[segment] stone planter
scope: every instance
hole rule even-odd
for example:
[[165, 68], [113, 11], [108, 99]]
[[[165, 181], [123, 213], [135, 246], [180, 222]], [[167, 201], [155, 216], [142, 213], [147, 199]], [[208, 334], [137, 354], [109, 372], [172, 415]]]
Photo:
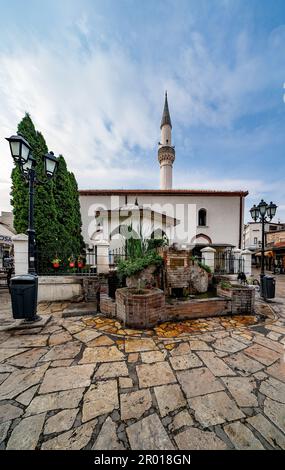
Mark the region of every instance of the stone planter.
[[122, 321], [125, 326], [139, 329], [153, 327], [159, 322], [165, 320], [165, 297], [163, 292], [159, 289], [143, 289], [141, 294], [137, 289], [122, 288], [116, 290], [116, 302], [117, 318]]
[[255, 294], [255, 290], [254, 286], [244, 286], [234, 285], [230, 288], [224, 288], [220, 285], [217, 285], [217, 296], [227, 298], [231, 300], [231, 314], [254, 314]]

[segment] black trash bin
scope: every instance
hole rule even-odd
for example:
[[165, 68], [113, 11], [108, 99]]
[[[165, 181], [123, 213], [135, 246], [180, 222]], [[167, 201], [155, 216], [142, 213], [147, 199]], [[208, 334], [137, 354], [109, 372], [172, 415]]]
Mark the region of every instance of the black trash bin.
[[13, 319], [25, 319], [28, 321], [34, 321], [38, 318], [36, 314], [37, 310], [38, 282], [38, 277], [34, 275], [29, 274], [14, 276], [10, 281], [10, 289], [12, 305]]
[[262, 285], [262, 293], [264, 298], [270, 299], [275, 297], [275, 282], [276, 282], [274, 277], [268, 275], [264, 275], [266, 276], [263, 276]]

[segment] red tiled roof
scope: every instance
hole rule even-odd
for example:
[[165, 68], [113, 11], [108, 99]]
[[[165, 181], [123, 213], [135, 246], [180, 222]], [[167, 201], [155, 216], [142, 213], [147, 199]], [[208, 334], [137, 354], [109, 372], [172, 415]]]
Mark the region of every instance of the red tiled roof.
[[224, 196], [242, 196], [244, 197], [248, 195], [248, 191], [237, 190], [233, 191], [214, 190], [198, 189], [139, 189], [82, 189], [78, 191], [81, 196], [104, 195], [123, 195], [128, 194], [139, 195], [137, 194], [147, 195], [151, 194], [156, 195], [193, 195]]

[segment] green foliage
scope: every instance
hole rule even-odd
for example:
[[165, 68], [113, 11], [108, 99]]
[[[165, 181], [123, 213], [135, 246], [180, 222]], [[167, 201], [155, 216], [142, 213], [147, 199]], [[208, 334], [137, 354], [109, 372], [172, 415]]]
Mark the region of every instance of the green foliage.
[[[68, 171], [64, 158], [60, 155], [58, 170], [53, 180], [48, 180], [45, 174], [44, 165], [44, 155], [49, 150], [42, 134], [36, 130], [30, 116], [27, 113], [18, 126], [18, 130], [28, 141], [32, 148], [32, 152], [36, 160], [36, 177], [45, 184], [36, 184], [34, 203], [34, 221], [36, 233], [36, 242], [40, 267], [42, 257], [49, 253], [59, 253], [63, 250], [70, 255], [77, 257], [84, 251], [84, 244], [81, 232], [81, 217], [77, 184], [73, 173]], [[14, 226], [18, 234], [26, 232], [28, 225], [28, 185], [23, 178], [19, 169], [15, 167], [12, 171], [11, 203], [13, 207], [14, 219]]]
[[135, 259], [143, 257], [146, 254], [147, 250], [147, 246], [145, 240], [141, 238], [137, 238], [131, 237], [126, 240], [125, 245], [125, 249], [126, 255], [128, 259]]
[[28, 187], [23, 180], [22, 175], [18, 167], [14, 167], [12, 171], [11, 177], [12, 183], [11, 194], [10, 192], [11, 198], [10, 202], [13, 208], [14, 218], [14, 227], [17, 233], [25, 233], [28, 227]]
[[57, 222], [59, 227], [61, 228], [58, 234], [58, 241], [57, 241], [59, 249], [68, 252], [76, 257], [80, 255], [84, 248], [83, 238], [81, 234], [81, 218], [77, 184], [74, 175], [68, 171], [64, 157], [61, 154], [58, 159], [58, 167], [54, 181], [53, 190], [57, 211]]
[[198, 262], [198, 266], [203, 269], [207, 272], [210, 273], [212, 272], [210, 267], [207, 265], [201, 262]]
[[156, 238], [152, 239], [152, 238], [148, 240], [148, 250], [156, 250], [156, 249], [161, 247], [166, 246], [168, 245], [168, 241], [166, 237], [162, 237], [164, 238]]
[[130, 259], [125, 260], [118, 263], [118, 274], [121, 276], [130, 276], [135, 274], [141, 271], [148, 266], [153, 265], [160, 266], [163, 261], [161, 257], [154, 251], [150, 251], [141, 257]]
[[[12, 171], [11, 177], [12, 181], [11, 193], [11, 205], [13, 206], [14, 220], [14, 227], [18, 233], [25, 233], [28, 227], [28, 185], [23, 179], [22, 175], [18, 167], [14, 167]], [[18, 126], [18, 131], [27, 139], [31, 146], [35, 157], [35, 150], [37, 146], [37, 133], [29, 114], [26, 114]]]
[[223, 289], [228, 289], [232, 288], [232, 286], [229, 282], [223, 281], [220, 282], [220, 287]]

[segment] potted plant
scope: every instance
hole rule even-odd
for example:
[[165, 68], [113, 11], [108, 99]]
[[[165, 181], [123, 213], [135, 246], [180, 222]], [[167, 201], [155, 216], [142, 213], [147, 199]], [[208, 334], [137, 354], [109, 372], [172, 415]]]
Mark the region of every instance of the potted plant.
[[73, 255], [72, 255], [68, 258], [69, 266], [70, 268], [74, 268], [75, 266], [75, 259]]
[[84, 261], [82, 256], [80, 254], [77, 260], [77, 262], [78, 268], [82, 269], [84, 266]]
[[57, 255], [53, 258], [52, 263], [54, 268], [59, 268], [61, 260], [59, 259]]

